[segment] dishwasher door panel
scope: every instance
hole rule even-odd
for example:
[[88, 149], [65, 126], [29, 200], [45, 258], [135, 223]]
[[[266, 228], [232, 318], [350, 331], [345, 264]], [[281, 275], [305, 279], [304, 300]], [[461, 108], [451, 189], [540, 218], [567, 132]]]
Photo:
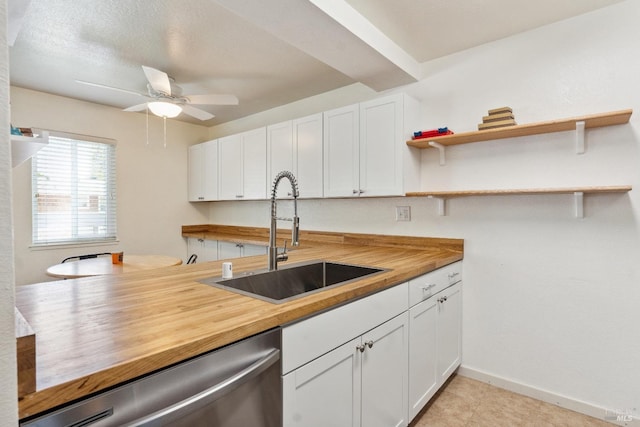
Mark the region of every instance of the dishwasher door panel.
[[202, 426], [233, 427], [280, 427], [282, 416], [281, 369], [280, 358], [280, 329], [274, 329], [157, 372], [44, 415], [25, 420], [20, 423], [20, 427], [74, 427], [147, 426], [193, 427]]

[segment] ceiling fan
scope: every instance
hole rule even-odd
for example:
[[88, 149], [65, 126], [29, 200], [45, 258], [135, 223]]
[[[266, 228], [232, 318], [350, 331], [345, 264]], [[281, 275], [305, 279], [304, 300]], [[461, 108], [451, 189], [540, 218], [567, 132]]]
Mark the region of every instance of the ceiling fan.
[[143, 93], [80, 80], [76, 80], [78, 83], [138, 95], [149, 99], [149, 101], [126, 108], [124, 111], [143, 111], [148, 108], [155, 115], [165, 118], [172, 118], [183, 113], [203, 121], [211, 119], [215, 115], [191, 105], [238, 105], [238, 99], [235, 95], [223, 94], [207, 94], [183, 96], [181, 88], [165, 72], [143, 65], [142, 68], [148, 81], [147, 88], [147, 94]]

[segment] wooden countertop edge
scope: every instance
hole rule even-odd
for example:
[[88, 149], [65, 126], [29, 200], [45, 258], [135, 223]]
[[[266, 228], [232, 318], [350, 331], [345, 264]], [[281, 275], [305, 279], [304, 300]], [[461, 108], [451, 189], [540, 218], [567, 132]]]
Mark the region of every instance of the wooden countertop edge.
[[[347, 233], [305, 230], [300, 230], [300, 241], [303, 248], [320, 244], [352, 244], [364, 246], [376, 246], [417, 249], [434, 248], [447, 249], [455, 251], [463, 251], [463, 240], [461, 239], [371, 234]], [[219, 240], [268, 246], [269, 232], [268, 228], [218, 225], [210, 224], [202, 224], [198, 225], [182, 225], [182, 237], [190, 237], [208, 240]], [[284, 240], [290, 241], [290, 230], [278, 229], [277, 234], [278, 245], [282, 245]]]
[[[372, 278], [366, 278], [344, 286], [276, 306], [270, 305], [259, 313], [247, 320], [243, 319], [231, 329], [225, 330], [163, 350], [130, 360], [76, 379], [40, 389], [19, 399], [19, 410], [21, 419], [67, 403], [115, 385], [138, 377], [250, 336], [376, 292], [459, 260], [463, 258], [463, 241], [459, 239], [436, 239], [393, 236], [382, 236], [380, 241], [398, 249], [403, 248], [419, 255], [425, 248], [424, 257], [435, 260], [411, 268], [387, 272]], [[318, 236], [328, 236], [328, 240], [335, 240], [339, 235], [346, 244], [372, 246], [378, 235], [369, 235], [331, 233], [321, 232]], [[309, 249], [312, 254], [322, 254], [325, 249], [330, 250], [331, 244], [319, 244]], [[205, 268], [201, 263], [182, 267], [200, 271]], [[416, 244], [419, 250], [409, 245], [412, 239], [418, 239]], [[221, 265], [221, 261], [207, 263], [207, 268], [211, 265]], [[129, 274], [131, 278], [135, 274], [140, 277], [144, 277], [144, 272]], [[430, 247], [425, 245], [428, 240], [434, 244]], [[253, 257], [262, 260], [263, 256]], [[220, 231], [214, 226], [214, 232]], [[187, 234], [193, 231], [188, 229]]]

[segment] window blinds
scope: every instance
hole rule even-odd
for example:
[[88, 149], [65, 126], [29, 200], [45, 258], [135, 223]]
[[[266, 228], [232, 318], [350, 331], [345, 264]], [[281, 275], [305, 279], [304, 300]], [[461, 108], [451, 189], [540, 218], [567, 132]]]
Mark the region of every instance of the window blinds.
[[49, 143], [32, 158], [32, 239], [34, 245], [47, 245], [98, 241], [102, 242], [116, 240], [116, 195], [115, 144], [90, 141], [57, 136], [49, 136]]

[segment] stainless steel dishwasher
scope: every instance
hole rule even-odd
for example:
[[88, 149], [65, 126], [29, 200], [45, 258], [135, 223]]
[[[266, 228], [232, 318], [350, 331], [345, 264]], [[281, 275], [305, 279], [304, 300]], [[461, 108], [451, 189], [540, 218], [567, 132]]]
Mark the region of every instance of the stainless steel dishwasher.
[[205, 427], [280, 427], [282, 423], [282, 401], [280, 347], [280, 329], [274, 329], [170, 367], [35, 418], [22, 421], [19, 426], [29, 427], [140, 426]]

